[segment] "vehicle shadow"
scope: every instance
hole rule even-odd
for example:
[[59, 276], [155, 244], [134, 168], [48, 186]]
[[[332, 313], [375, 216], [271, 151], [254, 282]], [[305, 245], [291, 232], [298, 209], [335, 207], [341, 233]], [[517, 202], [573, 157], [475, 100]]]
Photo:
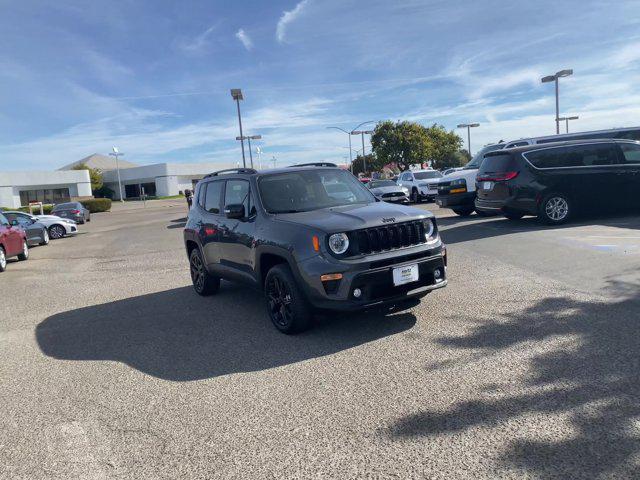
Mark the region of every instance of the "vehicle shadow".
[[[283, 335], [274, 328], [268, 318], [261, 297], [244, 287], [223, 282], [219, 295], [207, 298], [199, 297], [191, 287], [184, 287], [70, 311], [50, 316], [36, 327], [35, 335], [39, 346], [45, 354], [56, 359], [85, 361], [92, 360], [122, 362], [146, 374], [170, 381], [191, 381], [241, 372], [259, 371], [331, 354], [410, 329], [417, 320], [411, 312], [371, 312], [355, 315], [333, 315], [321, 318], [312, 330], [295, 336]], [[250, 293], [252, 300], [246, 301]]]
[[[477, 351], [478, 357], [491, 356], [508, 349], [532, 352], [528, 372], [522, 377], [515, 376], [505, 384], [490, 384], [486, 391], [467, 401], [459, 402], [445, 412], [427, 409], [397, 420], [382, 433], [395, 439], [432, 436], [460, 432], [476, 428], [503, 428], [508, 421], [519, 425], [513, 432], [519, 432], [500, 455], [504, 466], [525, 471], [522, 477], [592, 479], [613, 475], [622, 478], [640, 478], [640, 468], [636, 460], [640, 451], [640, 442], [637, 432], [637, 420], [640, 415], [640, 342], [638, 338], [640, 327], [640, 285], [619, 285], [621, 292], [635, 292], [621, 301], [586, 302], [564, 297], [546, 298], [533, 306], [498, 319], [482, 321], [466, 336], [440, 338], [439, 343], [450, 349]], [[559, 415], [567, 419], [572, 428], [560, 435], [536, 429], [532, 415]], [[457, 368], [456, 360], [433, 368]], [[522, 425], [530, 421], [528, 429]]]
[[175, 229], [182, 228], [186, 227], [187, 217], [183, 217], [181, 218], [171, 220], [171, 224], [166, 227], [168, 229]]
[[616, 227], [630, 229], [640, 229], [640, 215], [633, 213], [614, 215], [594, 215], [578, 217], [565, 225], [553, 226], [542, 224], [534, 217], [526, 217], [520, 220], [511, 220], [501, 217], [493, 217], [485, 218], [471, 217], [465, 222], [458, 221], [449, 223], [445, 222], [439, 222], [442, 226], [440, 233], [445, 244], [455, 244], [485, 238], [496, 237], [516, 233], [532, 231], [561, 230], [594, 225]]

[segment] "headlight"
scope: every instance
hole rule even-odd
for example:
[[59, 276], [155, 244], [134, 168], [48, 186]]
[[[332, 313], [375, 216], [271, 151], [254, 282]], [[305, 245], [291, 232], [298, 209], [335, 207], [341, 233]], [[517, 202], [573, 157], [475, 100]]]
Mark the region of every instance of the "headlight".
[[435, 242], [438, 238], [438, 233], [435, 221], [435, 219], [427, 219], [424, 221], [425, 231], [425, 240], [429, 243]]
[[406, 187], [402, 187], [402, 191], [406, 194], [409, 194], [409, 189]]
[[330, 248], [332, 252], [339, 255], [345, 253], [349, 246], [349, 241], [348, 236], [344, 233], [338, 233], [330, 235], [328, 243]]

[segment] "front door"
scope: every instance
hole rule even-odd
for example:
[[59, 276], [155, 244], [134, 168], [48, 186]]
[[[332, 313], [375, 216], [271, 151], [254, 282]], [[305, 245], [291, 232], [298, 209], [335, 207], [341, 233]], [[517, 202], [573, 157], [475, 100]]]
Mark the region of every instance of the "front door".
[[256, 215], [251, 196], [250, 184], [247, 180], [239, 179], [227, 180], [224, 195], [224, 206], [243, 204], [245, 214], [243, 219], [232, 219], [224, 217], [220, 232], [221, 238], [221, 263], [229, 268], [230, 272], [248, 280], [256, 280], [254, 275], [255, 269], [253, 252], [256, 226]]
[[214, 271], [220, 267], [220, 229], [222, 225], [223, 216], [221, 203], [224, 181], [220, 180], [215, 180], [202, 185], [199, 195], [197, 208], [201, 210], [201, 222], [198, 226], [198, 231], [203, 249], [205, 261], [211, 270]]

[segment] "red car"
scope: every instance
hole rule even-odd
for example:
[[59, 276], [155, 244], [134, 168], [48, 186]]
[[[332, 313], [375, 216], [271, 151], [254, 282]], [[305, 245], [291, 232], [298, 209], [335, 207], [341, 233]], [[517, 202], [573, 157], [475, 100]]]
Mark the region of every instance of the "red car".
[[5, 271], [7, 263], [7, 258], [16, 257], [20, 260], [27, 260], [29, 255], [25, 231], [16, 226], [12, 226], [4, 215], [0, 214], [0, 272]]

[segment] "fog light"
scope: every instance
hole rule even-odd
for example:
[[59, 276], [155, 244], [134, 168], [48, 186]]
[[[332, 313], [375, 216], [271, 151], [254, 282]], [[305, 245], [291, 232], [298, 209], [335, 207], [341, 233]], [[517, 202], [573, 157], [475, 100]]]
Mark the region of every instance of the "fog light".
[[436, 283], [442, 282], [443, 280], [442, 276], [443, 276], [441, 269], [436, 269], [434, 272], [434, 278]]
[[356, 298], [360, 298], [362, 294], [362, 293], [361, 289], [357, 288], [356, 287], [353, 291], [353, 296]]

